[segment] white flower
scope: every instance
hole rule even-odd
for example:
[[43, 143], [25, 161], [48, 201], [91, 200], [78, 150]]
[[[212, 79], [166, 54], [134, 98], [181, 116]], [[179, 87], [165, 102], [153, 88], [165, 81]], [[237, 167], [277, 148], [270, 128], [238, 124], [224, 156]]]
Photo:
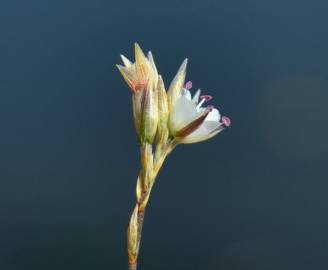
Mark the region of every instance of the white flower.
[[139, 45], [135, 42], [135, 58], [136, 60], [134, 64], [127, 58], [123, 55], [120, 56], [123, 62], [124, 66], [120, 65], [116, 65], [123, 77], [126, 82], [133, 92], [136, 93], [136, 92], [146, 90], [146, 88], [155, 88], [157, 85], [158, 75], [156, 66], [151, 52], [149, 50], [147, 57], [145, 55]]
[[199, 89], [192, 98], [190, 91], [192, 84], [191, 82], [187, 82], [180, 95], [176, 100], [175, 104], [171, 104], [171, 110], [169, 122], [169, 128], [171, 133], [179, 142], [184, 144], [200, 142], [211, 138], [223, 130], [231, 124], [230, 118], [224, 116], [222, 117], [217, 109], [212, 106], [203, 107], [204, 103], [212, 99], [212, 97], [207, 95], [200, 96], [201, 91]]

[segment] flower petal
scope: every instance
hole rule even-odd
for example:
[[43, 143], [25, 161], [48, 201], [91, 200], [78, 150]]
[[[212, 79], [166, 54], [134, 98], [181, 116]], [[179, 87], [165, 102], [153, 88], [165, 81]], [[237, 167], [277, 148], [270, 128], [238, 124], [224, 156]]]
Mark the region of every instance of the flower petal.
[[191, 101], [191, 94], [189, 90], [185, 88], [184, 87], [182, 92], [183, 96], [184, 96], [189, 100]]
[[138, 44], [136, 42], [135, 45], [135, 57], [136, 63], [135, 61], [136, 67], [136, 72], [139, 80], [144, 80], [142, 79], [148, 78], [149, 73], [148, 72], [149, 68], [148, 64], [148, 60], [145, 56], [142, 50]]
[[204, 121], [207, 116], [209, 112], [209, 110], [205, 110], [201, 115], [186, 126], [180, 130], [176, 133], [176, 137], [179, 139], [183, 138], [187, 136], [192, 133], [200, 127]]
[[199, 99], [201, 91], [199, 88], [194, 95], [192, 99], [192, 102], [196, 104], [199, 102]]
[[168, 90], [169, 103], [172, 108], [178, 99], [182, 94], [182, 90], [183, 88], [186, 75], [186, 71], [188, 59], [185, 59], [182, 63], [177, 73], [171, 83]]
[[185, 144], [194, 143], [206, 140], [211, 138], [217, 134], [224, 129], [224, 128], [220, 122], [216, 121], [207, 121], [205, 120], [196, 130], [187, 136], [182, 139], [181, 142]]
[[157, 87], [158, 79], [158, 73], [157, 68], [154, 61], [153, 56], [150, 50], [147, 55], [148, 62], [150, 69], [149, 67], [150, 72], [149, 77], [150, 77], [150, 81], [153, 81], [154, 85], [154, 87]]
[[155, 64], [152, 53], [151, 52], [150, 50], [147, 55], [147, 57], [149, 61], [149, 63], [150, 63], [154, 73], [157, 74], [158, 74], [156, 65]]
[[196, 106], [186, 97], [185, 96], [181, 96], [177, 101], [170, 116], [170, 129], [173, 134], [180, 130], [199, 117], [202, 113], [201, 113], [196, 110]]
[[122, 60], [123, 64], [124, 62], [125, 67], [129, 68], [132, 64], [132, 62], [127, 58], [123, 55], [121, 54], [120, 56]]
[[213, 108], [206, 118], [205, 121], [220, 121], [221, 116], [218, 110], [214, 108]]
[[116, 65], [124, 79], [131, 89], [132, 88], [133, 88], [134, 81], [136, 80], [133, 70], [133, 66], [129, 68], [126, 67], [121, 65]]

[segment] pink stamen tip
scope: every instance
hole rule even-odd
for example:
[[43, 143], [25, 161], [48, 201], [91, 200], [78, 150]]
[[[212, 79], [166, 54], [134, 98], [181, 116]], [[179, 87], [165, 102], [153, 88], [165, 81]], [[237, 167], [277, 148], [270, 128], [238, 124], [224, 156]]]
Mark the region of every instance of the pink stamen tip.
[[199, 99], [205, 99], [205, 102], [207, 102], [213, 98], [212, 96], [208, 95], [203, 95], [199, 97], [201, 98]]
[[223, 116], [221, 119], [224, 126], [229, 127], [231, 125], [231, 121], [230, 118], [226, 117], [228, 116]]
[[192, 81], [188, 81], [185, 85], [185, 89], [190, 90], [192, 87]]

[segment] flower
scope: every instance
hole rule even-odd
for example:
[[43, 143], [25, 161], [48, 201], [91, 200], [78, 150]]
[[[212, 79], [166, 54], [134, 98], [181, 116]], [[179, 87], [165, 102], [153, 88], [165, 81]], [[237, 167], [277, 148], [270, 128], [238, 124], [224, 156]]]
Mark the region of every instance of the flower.
[[133, 116], [136, 130], [141, 142], [153, 143], [157, 131], [158, 115], [158, 97], [157, 92], [158, 76], [157, 69], [153, 59], [152, 53], [148, 51], [147, 58], [144, 54], [139, 45], [135, 42], [135, 63], [133, 63], [123, 55], [120, 56], [125, 66], [120, 65], [116, 65], [126, 82], [133, 92], [132, 98]]
[[230, 120], [227, 116], [222, 117], [217, 109], [212, 106], [203, 107], [204, 104], [213, 98], [208, 95], [199, 96], [201, 91], [199, 89], [192, 98], [190, 91], [192, 84], [189, 80], [184, 86], [188, 59], [183, 61], [176, 75], [172, 81], [167, 92], [165, 90], [164, 83], [162, 78], [158, 73], [151, 51], [146, 57], [139, 45], [135, 42], [135, 64], [121, 54], [121, 57], [124, 65], [116, 65], [133, 93], [132, 100], [134, 121], [137, 133], [141, 142], [153, 144], [157, 133], [157, 142], [163, 145], [169, 137], [174, 138], [177, 142], [185, 144], [198, 142], [206, 140], [214, 136], [232, 124]]
[[146, 58], [143, 52], [139, 45], [135, 42], [135, 57], [136, 61], [133, 63], [127, 58], [123, 55], [120, 56], [123, 62], [124, 66], [120, 65], [116, 65], [128, 85], [134, 93], [142, 90], [146, 90], [148, 87], [153, 88], [157, 86], [158, 76], [157, 69], [153, 59], [152, 53], [149, 51]]
[[175, 97], [176, 99], [175, 104], [171, 104], [171, 110], [169, 122], [169, 128], [171, 133], [179, 142], [184, 144], [200, 142], [209, 139], [216, 135], [227, 127], [230, 126], [231, 122], [229, 118], [225, 116], [222, 117], [217, 109], [212, 106], [203, 107], [203, 104], [212, 99], [212, 97], [208, 95], [200, 96], [201, 91], [199, 88], [192, 98], [190, 91], [192, 84], [189, 80], [182, 89], [180, 95]]

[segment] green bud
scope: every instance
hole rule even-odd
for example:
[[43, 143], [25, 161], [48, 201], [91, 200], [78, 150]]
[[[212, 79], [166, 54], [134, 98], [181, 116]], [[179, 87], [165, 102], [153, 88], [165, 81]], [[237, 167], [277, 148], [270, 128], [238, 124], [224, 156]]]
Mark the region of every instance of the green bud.
[[142, 92], [141, 105], [140, 124], [140, 136], [141, 142], [146, 142], [152, 144], [154, 140], [156, 134], [158, 121], [158, 100], [157, 91], [154, 91], [153, 87], [147, 87], [147, 89], [143, 91]]

